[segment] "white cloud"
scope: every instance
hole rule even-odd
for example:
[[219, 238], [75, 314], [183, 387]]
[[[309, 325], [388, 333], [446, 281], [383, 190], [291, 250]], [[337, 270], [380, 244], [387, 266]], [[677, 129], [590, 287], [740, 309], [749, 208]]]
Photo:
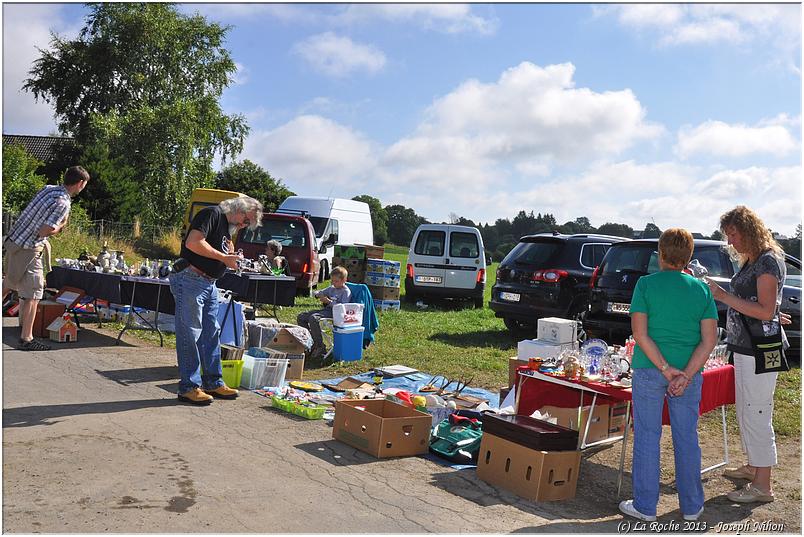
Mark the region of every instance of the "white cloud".
[[235, 66], [236, 70], [232, 76], [232, 83], [235, 85], [245, 85], [249, 82], [251, 73], [247, 67], [242, 64], [235, 62]]
[[282, 178], [291, 189], [306, 193], [326, 195], [331, 188], [337, 193], [339, 189], [351, 188], [366, 181], [367, 172], [375, 166], [373, 145], [362, 135], [349, 128], [323, 117], [314, 115], [302, 115], [275, 129], [268, 131], [255, 131], [248, 136], [242, 155], [238, 158], [251, 160], [270, 172], [272, 176]]
[[379, 71], [385, 66], [386, 60], [385, 54], [374, 46], [356, 43], [347, 37], [338, 36], [331, 32], [326, 32], [308, 38], [294, 45], [293, 51], [304, 59], [311, 67], [317, 71], [330, 76], [339, 77], [347, 76], [357, 71], [364, 71], [371, 74]]
[[780, 125], [766, 121], [760, 126], [753, 127], [740, 124], [729, 124], [719, 121], [708, 121], [697, 126], [681, 128], [678, 134], [678, 140], [675, 150], [683, 158], [688, 158], [695, 155], [710, 155], [718, 157], [741, 157], [758, 154], [766, 154], [780, 157], [791, 154], [798, 149], [799, 145], [784, 124], [790, 121], [783, 115]]
[[61, 6], [52, 4], [3, 4], [3, 131], [7, 133], [21, 134], [44, 135], [56, 132], [56, 123], [53, 117], [53, 107], [40, 99], [37, 103], [32, 94], [21, 89], [24, 81], [28, 77], [34, 61], [40, 56], [37, 47], [46, 50], [49, 46], [51, 29], [63, 37], [69, 37], [77, 33], [77, 28], [63, 19]]
[[413, 23], [427, 29], [453, 34], [469, 32], [482, 35], [490, 35], [495, 33], [499, 25], [499, 21], [495, 18], [485, 18], [472, 12], [472, 6], [465, 4], [350, 4], [338, 17], [340, 21], [346, 23], [365, 22], [379, 19], [394, 22]]

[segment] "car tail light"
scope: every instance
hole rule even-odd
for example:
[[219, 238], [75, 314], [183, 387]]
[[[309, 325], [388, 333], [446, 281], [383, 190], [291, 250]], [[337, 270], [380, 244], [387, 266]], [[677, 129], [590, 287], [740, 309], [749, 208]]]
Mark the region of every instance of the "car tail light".
[[304, 263], [301, 271], [303, 274], [307, 272], [308, 268], [308, 264], [306, 263]]
[[407, 264], [406, 269], [407, 276], [411, 278], [414, 278], [414, 272], [413, 265], [411, 264]]
[[531, 276], [531, 281], [535, 282], [540, 281], [550, 283], [555, 283], [568, 276], [569, 274], [567, 271], [559, 269], [545, 269], [535, 271]]
[[501, 279], [501, 272], [502, 274], [501, 268], [498, 268], [496, 271], [496, 280], [500, 281]]
[[591, 288], [593, 288], [599, 273], [600, 265], [596, 266], [592, 274], [590, 279], [589, 286]]
[[477, 283], [480, 283], [485, 282], [485, 269], [479, 269], [477, 275]]

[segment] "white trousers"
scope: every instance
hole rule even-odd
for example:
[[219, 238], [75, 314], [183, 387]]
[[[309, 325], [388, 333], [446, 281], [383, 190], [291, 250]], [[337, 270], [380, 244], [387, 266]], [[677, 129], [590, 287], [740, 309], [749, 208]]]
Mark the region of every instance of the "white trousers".
[[770, 467], [777, 464], [777, 454], [772, 419], [775, 387], [778, 373], [755, 374], [755, 357], [734, 352], [735, 381], [735, 397], [736, 413], [743, 450], [747, 456], [749, 465], [756, 467]]

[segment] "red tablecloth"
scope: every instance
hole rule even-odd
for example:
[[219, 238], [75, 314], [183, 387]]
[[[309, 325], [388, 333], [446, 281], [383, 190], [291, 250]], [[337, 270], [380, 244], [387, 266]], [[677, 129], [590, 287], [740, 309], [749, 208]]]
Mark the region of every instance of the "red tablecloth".
[[[579, 392], [583, 390], [584, 405], [590, 405], [594, 394], [590, 390], [598, 392], [598, 402], [604, 405], [613, 401], [632, 400], [631, 388], [619, 388], [597, 382], [567, 381], [562, 377], [556, 377], [563, 381], [573, 383], [572, 387], [554, 383], [545, 379], [522, 376], [519, 371], [528, 371], [528, 366], [520, 366], [517, 372], [517, 396], [518, 400], [517, 415], [530, 415], [535, 411], [546, 405], [568, 408], [579, 406], [582, 397]], [[734, 384], [734, 368], [730, 365], [703, 371], [702, 396], [700, 406], [701, 415], [724, 405], [735, 403]], [[663, 424], [670, 424], [668, 410], [666, 402], [663, 413]]]

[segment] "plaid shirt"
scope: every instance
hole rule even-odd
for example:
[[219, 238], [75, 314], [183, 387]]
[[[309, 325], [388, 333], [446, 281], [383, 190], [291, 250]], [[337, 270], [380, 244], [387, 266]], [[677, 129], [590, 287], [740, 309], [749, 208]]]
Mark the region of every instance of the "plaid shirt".
[[47, 237], [39, 237], [39, 229], [45, 224], [54, 228], [64, 221], [69, 213], [71, 205], [71, 198], [64, 186], [48, 185], [40, 190], [22, 212], [8, 234], [8, 238], [22, 248], [37, 248], [41, 246], [47, 241]]

